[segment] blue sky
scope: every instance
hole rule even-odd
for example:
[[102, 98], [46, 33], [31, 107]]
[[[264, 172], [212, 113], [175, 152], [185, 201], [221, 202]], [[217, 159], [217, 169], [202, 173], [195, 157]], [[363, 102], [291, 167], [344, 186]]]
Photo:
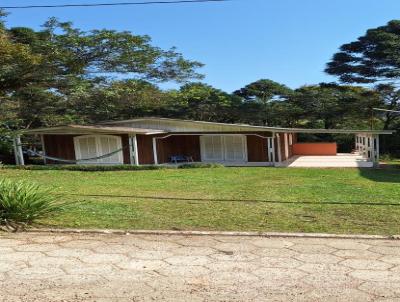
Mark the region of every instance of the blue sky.
[[[136, 34], [147, 34], [151, 36], [154, 44], [163, 48], [174, 46], [188, 58], [197, 60], [207, 65], [200, 71], [206, 75], [205, 82], [224, 90], [230, 92], [260, 78], [268, 78], [295, 88], [302, 85], [336, 80], [323, 72], [324, 66], [341, 44], [355, 40], [369, 28], [382, 25], [392, 19], [400, 18], [400, 1], [396, 0], [235, 0], [230, 2], [202, 4], [135, 6], [87, 8], [12, 10], [7, 20], [8, 26], [26, 26], [37, 28], [50, 16], [54, 16], [63, 21], [72, 21], [76, 26], [86, 30], [101, 28], [131, 31]], [[120, 0], [1, 0], [0, 5], [51, 4], [79, 3], [124, 2]]]

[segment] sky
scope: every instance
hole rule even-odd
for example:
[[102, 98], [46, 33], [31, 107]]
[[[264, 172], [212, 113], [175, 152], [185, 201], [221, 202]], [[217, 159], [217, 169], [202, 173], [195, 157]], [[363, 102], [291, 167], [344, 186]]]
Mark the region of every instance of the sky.
[[[326, 64], [342, 44], [353, 41], [365, 33], [367, 29], [383, 25], [390, 20], [400, 18], [400, 0], [233, 0], [229, 2], [217, 3], [183, 4], [84, 8], [64, 8], [17, 10], [9, 10], [10, 14], [7, 18], [7, 26], [25, 26], [37, 29], [50, 17], [54, 16], [63, 21], [72, 21], [76, 27], [86, 30], [104, 28], [118, 30], [127, 30], [140, 35], [146, 34], [152, 37], [153, 44], [165, 49], [175, 46], [186, 58], [199, 61], [206, 65], [199, 71], [205, 75], [204, 82], [223, 90], [231, 92], [259, 79], [270, 79], [294, 88], [304, 85], [336, 81], [335, 77], [329, 76], [323, 71]], [[123, 2], [125, 0], [0, 0], [0, 6], [10, 5]], [[175, 87], [174, 84], [164, 84], [163, 88]]]

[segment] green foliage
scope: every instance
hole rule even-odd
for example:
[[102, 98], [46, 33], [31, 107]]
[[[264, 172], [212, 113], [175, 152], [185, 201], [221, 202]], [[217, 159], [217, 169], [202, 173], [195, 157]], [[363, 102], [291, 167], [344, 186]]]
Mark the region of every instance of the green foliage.
[[202, 78], [195, 70], [203, 65], [199, 62], [186, 60], [174, 48], [167, 50], [151, 45], [151, 37], [135, 35], [127, 31], [120, 32], [106, 29], [99, 30], [83, 31], [73, 26], [71, 22], [59, 22], [56, 18], [51, 18], [43, 25], [43, 30], [36, 32], [28, 28], [11, 28], [9, 32], [15, 41], [30, 45], [33, 51], [47, 58], [43, 63], [46, 70], [62, 76], [65, 81], [72, 75], [77, 75], [87, 76], [93, 74], [107, 74], [111, 73], [126, 74], [133, 74], [137, 77], [149, 80], [164, 81], [174, 80], [180, 82], [192, 78]]
[[[273, 118], [274, 110], [278, 106], [273, 106], [287, 99], [292, 92], [292, 90], [286, 86], [282, 84], [266, 79], [262, 79], [247, 85], [243, 88], [234, 92], [234, 94], [244, 98], [245, 101], [250, 103], [256, 106], [253, 106], [253, 123], [257, 124], [273, 126], [272, 122]], [[285, 109], [282, 106], [281, 109]]]
[[377, 107], [382, 103], [377, 93], [371, 90], [361, 87], [321, 83], [320, 85], [306, 86], [296, 89], [289, 101], [292, 106], [300, 109], [297, 114], [297, 118], [303, 121], [303, 126], [311, 128], [321, 128], [330, 129], [334, 128], [361, 129], [370, 127], [370, 123], [371, 111], [373, 107]]
[[76, 171], [96, 172], [117, 171], [134, 171], [157, 170], [177, 169], [196, 168], [214, 168], [223, 167], [223, 165], [218, 164], [196, 163], [188, 163], [190, 164], [170, 165], [142, 165], [138, 166], [130, 165], [36, 165], [14, 166], [4, 166], [9, 169], [24, 170], [53, 170]]
[[0, 180], [0, 227], [15, 231], [26, 226], [30, 225], [39, 219], [46, 218], [53, 214], [61, 211], [65, 207], [65, 203], [61, 203], [57, 201], [57, 197], [53, 191], [41, 188], [39, 185], [23, 181], [4, 180]]
[[190, 83], [181, 87], [179, 91], [172, 95], [174, 102], [172, 109], [176, 115], [189, 119], [196, 120], [205, 121], [226, 122], [235, 120], [235, 114], [233, 111], [236, 105], [240, 103], [240, 99], [234, 96], [206, 84], [200, 83]]
[[327, 65], [326, 72], [332, 75], [339, 76], [341, 81], [349, 83], [373, 83], [383, 80], [390, 81], [397, 80], [400, 76], [400, 20], [392, 20], [385, 25], [368, 30], [365, 35], [359, 37], [356, 41], [342, 45], [339, 52], [334, 55], [332, 59]]
[[177, 167], [180, 169], [185, 169], [202, 168], [221, 168], [225, 167], [224, 165], [215, 163], [190, 163], [186, 164], [182, 164]]
[[[380, 108], [392, 110], [400, 110], [400, 91], [398, 88], [398, 83], [400, 76], [400, 20], [392, 20], [385, 25], [375, 28], [370, 29], [362, 36], [355, 41], [342, 45], [339, 50], [328, 64], [325, 71], [329, 74], [338, 76], [341, 81], [347, 83], [368, 83], [379, 84], [374, 88], [380, 99]], [[374, 125], [376, 129], [389, 129], [400, 130], [399, 117], [399, 113], [383, 112], [375, 112]], [[381, 146], [383, 150], [396, 154], [399, 154], [400, 136], [397, 132], [389, 143], [388, 138], [383, 138]], [[364, 112], [362, 104], [357, 104], [360, 109]]]
[[[150, 37], [104, 29], [100, 30], [84, 31], [74, 27], [71, 22], [60, 22], [53, 18], [45, 23], [42, 30], [38, 31], [24, 27], [8, 28], [0, 25], [0, 111], [5, 113], [0, 116], [0, 123], [9, 123], [16, 120], [13, 130], [71, 123], [89, 122], [118, 117], [121, 112], [130, 117], [153, 112], [162, 94], [158, 88], [145, 81], [160, 82], [173, 81], [181, 83], [191, 79], [200, 79], [204, 77], [196, 71], [202, 64], [198, 62], [187, 60], [174, 48], [164, 50], [153, 45]], [[114, 77], [129, 78], [133, 81], [112, 81]], [[98, 100], [103, 102], [96, 107]]]
[[77, 171], [97, 172], [106, 171], [133, 171], [150, 170], [173, 169], [177, 168], [173, 166], [165, 166], [161, 165], [157, 166], [153, 165], [140, 166], [126, 165], [26, 165], [24, 166], [8, 166], [7, 168], [13, 169], [24, 170], [54, 170]]
[[123, 80], [121, 81], [115, 81], [107, 85], [83, 87], [78, 87], [72, 91], [69, 97], [69, 102], [70, 110], [79, 113], [81, 119], [86, 122], [95, 122], [109, 120], [116, 120], [127, 119], [135, 117], [150, 115], [158, 115], [167, 107], [170, 100], [169, 96], [161, 90], [155, 85], [143, 80]]

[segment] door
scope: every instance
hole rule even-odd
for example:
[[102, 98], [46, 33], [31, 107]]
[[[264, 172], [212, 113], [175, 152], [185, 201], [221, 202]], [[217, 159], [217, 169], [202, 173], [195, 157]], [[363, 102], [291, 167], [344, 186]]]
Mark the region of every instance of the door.
[[224, 159], [224, 152], [222, 136], [217, 136], [211, 135], [213, 136], [202, 136], [200, 137], [201, 147], [201, 153], [202, 161], [223, 161]]
[[243, 162], [247, 160], [246, 136], [242, 135], [211, 135], [207, 136], [200, 136], [201, 148], [201, 155], [202, 161], [213, 161], [218, 162], [222, 161], [237, 162]]
[[[122, 148], [121, 137], [117, 136], [107, 135], [88, 135], [82, 136], [74, 137], [74, 143], [76, 158], [77, 160], [93, 158], [98, 157], [109, 154]], [[78, 162], [80, 164], [123, 164], [123, 156], [122, 151], [113, 154], [104, 158], [90, 160]]]
[[231, 135], [229, 136], [225, 136], [223, 137], [224, 141], [225, 158], [223, 159], [226, 161], [238, 162], [242, 162], [247, 160], [245, 144], [245, 136], [239, 135]]

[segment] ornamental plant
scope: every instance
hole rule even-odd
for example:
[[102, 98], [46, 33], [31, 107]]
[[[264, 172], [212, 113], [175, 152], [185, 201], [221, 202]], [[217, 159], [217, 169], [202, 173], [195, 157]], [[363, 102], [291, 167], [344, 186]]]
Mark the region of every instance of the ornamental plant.
[[66, 204], [58, 201], [58, 196], [50, 189], [46, 189], [34, 183], [23, 181], [16, 181], [5, 179], [0, 180], [0, 228], [9, 231], [15, 231], [22, 230], [36, 221], [58, 212], [62, 211]]

